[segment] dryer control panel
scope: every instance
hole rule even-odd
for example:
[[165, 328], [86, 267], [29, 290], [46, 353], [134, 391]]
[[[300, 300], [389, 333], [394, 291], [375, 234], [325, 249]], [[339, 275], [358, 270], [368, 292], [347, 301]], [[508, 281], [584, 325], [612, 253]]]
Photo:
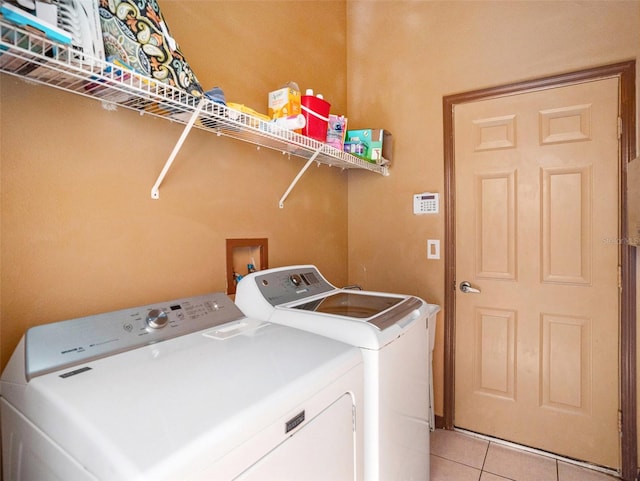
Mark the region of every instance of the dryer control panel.
[[25, 372], [27, 380], [37, 376], [150, 344], [159, 342], [240, 319], [245, 317], [229, 297], [222, 293], [214, 293], [201, 296], [186, 298], [64, 321], [36, 326], [28, 330], [25, 335]]

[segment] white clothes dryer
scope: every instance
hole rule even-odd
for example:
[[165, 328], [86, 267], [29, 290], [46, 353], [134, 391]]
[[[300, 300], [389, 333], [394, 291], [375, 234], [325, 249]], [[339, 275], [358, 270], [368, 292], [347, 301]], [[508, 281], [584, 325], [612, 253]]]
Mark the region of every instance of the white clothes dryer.
[[364, 388], [365, 480], [372, 481], [429, 480], [429, 416], [431, 376], [431, 354], [436, 315], [440, 308], [414, 296], [337, 288], [328, 282], [312, 264], [264, 270], [247, 275], [237, 285], [235, 301], [246, 316], [294, 327], [342, 341], [361, 349], [364, 361]]
[[5, 481], [107, 481], [319, 480], [363, 480], [362, 428], [363, 362], [358, 348], [300, 330], [246, 318], [225, 294], [211, 294], [39, 326], [27, 330], [0, 379], [3, 470]]

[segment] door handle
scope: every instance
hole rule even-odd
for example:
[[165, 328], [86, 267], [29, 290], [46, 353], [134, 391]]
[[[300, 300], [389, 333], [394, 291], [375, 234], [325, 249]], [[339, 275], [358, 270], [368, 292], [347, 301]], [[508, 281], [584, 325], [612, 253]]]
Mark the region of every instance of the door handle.
[[479, 293], [481, 292], [478, 288], [473, 288], [469, 282], [468, 281], [464, 281], [460, 283], [460, 290], [464, 293]]

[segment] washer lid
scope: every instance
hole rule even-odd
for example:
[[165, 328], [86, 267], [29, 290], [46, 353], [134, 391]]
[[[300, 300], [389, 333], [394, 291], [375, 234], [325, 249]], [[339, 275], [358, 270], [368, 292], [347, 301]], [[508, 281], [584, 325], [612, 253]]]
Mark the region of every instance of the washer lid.
[[321, 298], [301, 304], [289, 306], [292, 308], [332, 315], [365, 320], [382, 330], [397, 322], [403, 321], [408, 314], [421, 308], [424, 303], [416, 297], [403, 297], [346, 291], [339, 291]]
[[325, 297], [291, 307], [299, 309], [357, 318], [369, 318], [379, 314], [401, 302], [404, 298], [396, 297], [390, 297], [375, 295], [361, 295], [346, 291], [339, 291]]

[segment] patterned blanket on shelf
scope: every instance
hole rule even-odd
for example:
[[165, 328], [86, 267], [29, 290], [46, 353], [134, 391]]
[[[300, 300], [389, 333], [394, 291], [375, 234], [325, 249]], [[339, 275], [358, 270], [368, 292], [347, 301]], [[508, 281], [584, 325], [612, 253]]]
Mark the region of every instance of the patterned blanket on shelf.
[[117, 60], [131, 69], [156, 80], [181, 89], [195, 96], [202, 96], [203, 90], [175, 40], [171, 35], [156, 0], [97, 0], [99, 4], [99, 12], [107, 61]]

